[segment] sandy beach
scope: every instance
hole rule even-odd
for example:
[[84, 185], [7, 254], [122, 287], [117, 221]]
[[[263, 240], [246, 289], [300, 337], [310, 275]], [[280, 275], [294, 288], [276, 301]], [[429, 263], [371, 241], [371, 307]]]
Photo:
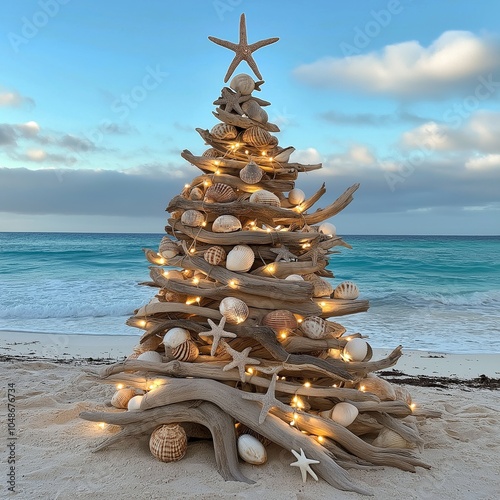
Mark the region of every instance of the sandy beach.
[[[97, 453], [91, 449], [117, 429], [101, 429], [98, 424], [82, 420], [78, 416], [81, 411], [106, 410], [115, 387], [90, 380], [83, 370], [94, 363], [113, 362], [128, 354], [139, 338], [134, 336], [95, 336], [38, 334], [1, 331], [1, 364], [3, 415], [6, 415], [8, 387], [15, 387], [15, 498], [87, 499], [102, 498], [127, 499], [193, 498], [212, 499], [236, 498], [245, 499], [261, 498], [272, 499], [292, 498], [303, 499], [335, 498], [344, 499], [363, 498], [358, 494], [338, 491], [321, 479], [303, 484], [299, 472], [288, 465], [295, 459], [290, 453], [272, 445], [268, 450], [270, 460], [263, 466], [242, 465], [243, 472], [256, 482], [252, 485], [225, 481], [217, 474], [212, 444], [208, 441], [190, 442], [186, 456], [181, 462], [165, 464], [158, 461], [149, 453], [147, 437], [137, 438]], [[431, 466], [430, 470], [419, 469], [413, 474], [390, 468], [369, 470], [350, 470], [354, 482], [370, 490], [377, 499], [434, 499], [446, 497], [456, 499], [498, 499], [500, 468], [500, 392], [491, 389], [470, 388], [465, 381], [480, 377], [499, 378], [500, 354], [456, 355], [413, 351], [405, 353], [392, 374], [402, 373], [414, 378], [421, 376], [463, 379], [464, 383], [441, 383], [439, 387], [419, 387], [407, 385], [417, 405], [442, 412], [441, 418], [420, 420], [419, 429], [426, 446], [419, 457]], [[7, 491], [7, 465], [4, 454], [2, 488]], [[7, 426], [2, 425], [3, 442], [7, 441]], [[374, 357], [383, 357], [386, 351], [378, 350]]]

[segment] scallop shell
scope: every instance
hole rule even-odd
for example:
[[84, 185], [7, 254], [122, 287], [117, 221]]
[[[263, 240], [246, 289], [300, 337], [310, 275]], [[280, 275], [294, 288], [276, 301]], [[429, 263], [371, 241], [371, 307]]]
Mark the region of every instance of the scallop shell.
[[249, 310], [246, 304], [242, 300], [232, 297], [226, 297], [220, 302], [219, 309], [220, 313], [225, 317], [228, 323], [233, 324], [237, 324], [241, 323], [246, 320], [249, 314]]
[[252, 126], [247, 129], [243, 132], [242, 139], [246, 144], [259, 148], [260, 147], [266, 146], [272, 143], [272, 135], [267, 131], [257, 126]]
[[330, 282], [320, 278], [318, 278], [312, 281], [314, 289], [313, 294], [314, 297], [330, 297], [333, 292], [333, 287]]
[[412, 448], [416, 446], [410, 443], [404, 439], [401, 435], [396, 432], [392, 430], [387, 428], [383, 428], [379, 433], [376, 439], [372, 443], [373, 446], [385, 448]]
[[270, 191], [264, 190], [258, 190], [251, 194], [249, 200], [251, 203], [255, 203], [272, 206], [280, 207], [280, 201], [278, 197]]
[[143, 398], [143, 395], [136, 395], [130, 399], [127, 405], [128, 412], [129, 411], [138, 411], [140, 410], [140, 406]]
[[242, 272], [247, 272], [252, 266], [254, 262], [255, 258], [254, 252], [249, 246], [245, 245], [237, 245], [227, 254], [226, 263], [226, 269], [231, 271]]
[[308, 338], [315, 339], [321, 339], [326, 338], [330, 336], [330, 330], [327, 322], [323, 319], [317, 316], [305, 317], [300, 326], [300, 327], [303, 332]]
[[246, 462], [251, 464], [256, 465], [264, 464], [267, 460], [267, 453], [265, 448], [263, 444], [256, 438], [248, 434], [242, 434], [238, 439], [237, 443], [238, 453], [241, 458]]
[[295, 148], [291, 146], [283, 149], [280, 148], [279, 153], [274, 156], [274, 160], [275, 160], [282, 163], [288, 162], [291, 155], [295, 150]]
[[231, 215], [221, 215], [213, 222], [212, 229], [213, 232], [222, 233], [226, 233], [238, 231], [242, 228], [241, 223], [238, 218]]
[[204, 201], [211, 203], [225, 203], [233, 201], [237, 199], [237, 195], [231, 186], [221, 183], [215, 183], [208, 188], [205, 193]]
[[409, 405], [413, 404], [412, 403], [412, 397], [410, 392], [405, 387], [401, 386], [395, 386], [394, 389], [396, 400], [402, 401]]
[[167, 259], [172, 258], [179, 254], [180, 250], [178, 244], [171, 239], [167, 236], [164, 236], [161, 241], [159, 247], [159, 252], [161, 256]]
[[145, 351], [138, 356], [137, 360], [142, 361], [160, 363], [162, 362], [162, 355], [155, 351]]
[[191, 340], [187, 340], [175, 348], [171, 350], [172, 357], [180, 361], [189, 362], [193, 361], [197, 358], [199, 354], [199, 350], [195, 343]]
[[183, 428], [177, 424], [168, 424], [156, 428], [151, 435], [149, 442], [149, 447], [152, 454], [161, 461], [166, 462], [173, 462], [182, 459], [186, 453], [187, 449], [187, 435]]
[[349, 403], [345, 402], [342, 402], [335, 405], [332, 410], [330, 417], [332, 420], [345, 427], [346, 427], [352, 424], [358, 415], [359, 412], [357, 407]]
[[345, 281], [336, 286], [334, 293], [334, 298], [339, 299], [347, 299], [352, 300], [356, 299], [359, 295], [359, 290], [356, 284], [350, 281]]
[[189, 198], [194, 201], [198, 201], [203, 199], [204, 195], [203, 192], [200, 188], [196, 187], [190, 191]]
[[204, 258], [209, 264], [213, 265], [217, 265], [223, 262], [226, 258], [226, 253], [224, 249], [220, 246], [212, 246], [204, 252]]
[[360, 381], [357, 386], [359, 390], [372, 393], [376, 395], [383, 401], [392, 401], [396, 400], [396, 395], [394, 387], [387, 381], [376, 376], [370, 376]]
[[127, 388], [117, 390], [111, 399], [111, 403], [115, 408], [124, 409], [128, 409], [128, 403], [136, 394], [135, 389]]
[[284, 330], [292, 330], [298, 327], [297, 319], [295, 318], [294, 314], [287, 310], [275, 310], [265, 315], [262, 320], [262, 325], [267, 326], [271, 328], [276, 332], [280, 332]]
[[304, 281], [304, 279], [301, 275], [295, 274], [291, 274], [285, 278], [285, 280], [296, 281]]
[[217, 149], [213, 148], [210, 148], [208, 149], [202, 153], [202, 156], [206, 158], [216, 158], [222, 156], [222, 155]]
[[163, 339], [163, 344], [168, 348], [174, 349], [186, 341], [191, 339], [190, 332], [184, 328], [176, 327], [167, 331]]
[[186, 210], [181, 217], [181, 222], [185, 225], [191, 227], [200, 227], [205, 220], [204, 214], [196, 210]]
[[336, 228], [333, 224], [329, 223], [324, 223], [319, 226], [319, 232], [328, 236], [335, 236], [336, 234]]
[[223, 123], [218, 123], [211, 129], [210, 133], [215, 139], [224, 140], [230, 140], [236, 138], [238, 134], [238, 132], [235, 126]]
[[242, 110], [243, 110], [247, 117], [258, 122], [262, 123], [266, 123], [268, 120], [268, 115], [266, 111], [254, 100], [248, 100], [241, 105]]
[[238, 74], [233, 77], [230, 83], [230, 88], [236, 91], [241, 93], [243, 95], [250, 95], [255, 88], [255, 83], [251, 76], [246, 74]]
[[239, 175], [241, 180], [247, 184], [254, 184], [258, 183], [262, 178], [265, 172], [252, 160], [240, 171]]
[[289, 202], [293, 205], [298, 205], [304, 201], [305, 199], [305, 193], [301, 189], [295, 188], [289, 192], [288, 197]]
[[357, 362], [365, 361], [369, 355], [371, 358], [371, 348], [367, 342], [363, 339], [359, 338], [355, 338], [348, 341], [344, 347], [343, 351], [344, 359]]

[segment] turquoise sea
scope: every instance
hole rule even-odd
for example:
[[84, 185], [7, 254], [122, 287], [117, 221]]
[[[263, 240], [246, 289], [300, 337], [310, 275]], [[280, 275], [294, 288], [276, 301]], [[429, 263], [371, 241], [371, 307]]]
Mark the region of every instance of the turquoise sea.
[[[361, 298], [370, 299], [371, 307], [367, 313], [337, 318], [351, 332], [358, 331], [369, 336], [371, 346], [391, 348], [401, 344], [406, 348], [458, 353], [473, 352], [500, 352], [500, 237], [424, 236], [344, 236], [345, 240], [353, 246], [352, 250], [341, 248], [340, 253], [331, 256], [330, 267], [334, 274], [333, 285], [347, 279], [356, 282], [361, 290]], [[126, 334], [139, 335], [141, 331], [125, 326], [125, 320], [139, 307], [155, 294], [151, 288], [138, 286], [138, 282], [149, 280], [148, 265], [141, 248], [157, 248], [162, 234], [16, 233], [0, 233], [0, 330], [8, 330], [76, 334]]]

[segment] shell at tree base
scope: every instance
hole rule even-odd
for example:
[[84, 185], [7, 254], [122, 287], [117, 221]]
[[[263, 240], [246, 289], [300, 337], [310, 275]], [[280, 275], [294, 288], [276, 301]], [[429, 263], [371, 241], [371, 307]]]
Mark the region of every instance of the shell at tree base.
[[199, 188], [197, 187], [193, 187], [195, 188], [191, 189], [189, 196], [190, 199], [194, 201], [198, 201], [203, 199], [204, 195], [203, 191]]
[[237, 324], [241, 323], [246, 320], [249, 314], [249, 310], [247, 305], [241, 300], [233, 297], [225, 297], [220, 303], [219, 308], [219, 312], [225, 317], [227, 322], [231, 324]]
[[183, 328], [178, 327], [174, 327], [166, 332], [163, 339], [163, 343], [166, 348], [174, 349], [186, 341], [191, 339], [190, 332]]
[[289, 192], [288, 197], [289, 202], [293, 205], [298, 205], [304, 201], [305, 199], [305, 193], [301, 189], [295, 188]]
[[252, 159], [239, 173], [241, 180], [247, 184], [255, 184], [261, 181], [264, 174], [264, 172]]
[[267, 131], [257, 126], [252, 126], [245, 130], [242, 136], [242, 141], [251, 146], [259, 148], [265, 146], [272, 144], [273, 140], [273, 136]]
[[373, 446], [384, 448], [397, 448], [401, 449], [410, 448], [414, 448], [415, 445], [405, 440], [401, 435], [396, 432], [392, 430], [387, 428], [383, 428], [379, 433], [377, 437], [372, 443]]
[[336, 286], [334, 292], [334, 298], [339, 299], [344, 299], [353, 300], [359, 297], [359, 291], [358, 286], [354, 283], [350, 281], [345, 281]]
[[348, 341], [344, 347], [343, 352], [343, 356], [346, 361], [350, 361], [359, 362], [366, 361], [371, 358], [372, 350], [368, 343], [363, 339], [359, 338], [355, 338]]
[[309, 338], [314, 339], [321, 339], [325, 338], [330, 337], [330, 329], [328, 323], [323, 319], [317, 316], [311, 316], [305, 318], [300, 325], [300, 328], [305, 335]]
[[236, 74], [230, 82], [230, 88], [243, 95], [250, 95], [255, 88], [255, 83], [251, 76], [247, 74]]
[[205, 220], [205, 217], [203, 213], [196, 210], [186, 210], [181, 217], [181, 222], [185, 225], [191, 227], [201, 227]]
[[178, 244], [168, 237], [169, 236], [164, 236], [161, 241], [159, 246], [158, 253], [163, 257], [167, 259], [172, 258], [179, 254], [180, 250]]
[[208, 149], [202, 153], [202, 156], [208, 158], [216, 158], [222, 156], [222, 152], [221, 154], [217, 149], [213, 148], [210, 148]]
[[332, 420], [345, 427], [347, 427], [353, 423], [359, 413], [358, 408], [350, 403], [342, 402], [335, 405], [331, 411], [330, 417]]
[[279, 207], [281, 206], [279, 198], [273, 193], [269, 191], [265, 190], [258, 190], [251, 194], [250, 199], [249, 197], [249, 202], [254, 203], [272, 206]]
[[136, 395], [135, 389], [128, 388], [124, 388], [115, 392], [111, 399], [111, 403], [113, 407], [120, 409], [127, 409], [129, 401]]
[[158, 352], [149, 350], [151, 351], [146, 351], [140, 354], [137, 359], [138, 361], [142, 361], [160, 363], [162, 362], [162, 356]]
[[262, 321], [262, 325], [267, 326], [271, 328], [277, 333], [284, 331], [293, 330], [298, 327], [298, 323], [296, 318], [293, 313], [287, 310], [274, 310], [265, 315]]
[[224, 140], [230, 140], [236, 138], [238, 134], [237, 128], [235, 126], [223, 123], [218, 123], [211, 129], [210, 133], [215, 139]]
[[221, 215], [213, 222], [212, 229], [213, 232], [222, 233], [234, 232], [242, 229], [240, 220], [234, 216], [230, 215]]
[[204, 201], [210, 203], [227, 203], [236, 200], [238, 196], [231, 186], [221, 183], [215, 183], [208, 188], [205, 193]]
[[247, 272], [252, 266], [254, 262], [255, 258], [254, 252], [249, 246], [245, 245], [237, 245], [227, 254], [226, 261], [226, 269], [233, 271], [240, 272]]
[[236, 425], [236, 433], [237, 437], [242, 436], [240, 435], [247, 434], [252, 436], [255, 438], [266, 447], [273, 443], [272, 441], [250, 428], [239, 422]]
[[188, 362], [192, 362], [197, 358], [199, 354], [199, 350], [195, 343], [191, 340], [187, 340], [175, 348], [171, 350], [172, 357], [180, 361]]
[[255, 437], [249, 434], [243, 434], [238, 438], [237, 445], [238, 453], [241, 458], [246, 462], [255, 465], [259, 465], [264, 464], [267, 460], [267, 453], [265, 448], [263, 444]]
[[327, 236], [335, 236], [336, 234], [336, 226], [330, 223], [324, 223], [319, 226], [319, 232]]
[[364, 392], [368, 392], [372, 393], [376, 395], [383, 401], [392, 401], [396, 400], [396, 393], [394, 387], [389, 382], [374, 375], [369, 374], [371, 375], [363, 379], [358, 383], [357, 388]]
[[204, 252], [204, 258], [209, 264], [214, 265], [218, 265], [222, 263], [226, 258], [226, 253], [223, 247], [219, 246], [212, 246]]
[[180, 460], [185, 456], [187, 449], [187, 435], [183, 428], [177, 424], [168, 424], [156, 428], [151, 435], [149, 442], [149, 447], [152, 454], [161, 461], [166, 462], [174, 462]]

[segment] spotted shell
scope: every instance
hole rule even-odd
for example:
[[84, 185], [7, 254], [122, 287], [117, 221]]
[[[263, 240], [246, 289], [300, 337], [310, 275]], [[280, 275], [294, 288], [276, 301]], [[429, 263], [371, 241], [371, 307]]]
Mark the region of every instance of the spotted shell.
[[249, 246], [245, 245], [237, 245], [227, 254], [226, 263], [226, 268], [231, 271], [242, 272], [247, 272], [252, 266], [254, 262], [255, 258], [254, 252]]
[[265, 315], [262, 320], [262, 325], [268, 326], [278, 333], [284, 330], [292, 330], [298, 327], [298, 324], [294, 314], [287, 310], [275, 310]]
[[127, 410], [130, 411], [139, 411], [143, 397], [143, 395], [137, 395], [132, 397], [129, 401], [127, 405]]
[[226, 233], [238, 231], [242, 228], [240, 220], [234, 216], [230, 215], [221, 215], [214, 221], [212, 227], [212, 231], [218, 233]]
[[351, 361], [365, 361], [372, 356], [372, 350], [368, 343], [363, 339], [359, 338], [355, 338], [348, 341], [344, 347], [343, 351], [344, 359]]
[[336, 234], [336, 228], [333, 224], [329, 223], [324, 223], [319, 226], [319, 232], [328, 236], [335, 236]]
[[237, 195], [231, 186], [221, 183], [215, 183], [208, 188], [205, 193], [204, 201], [211, 203], [225, 203], [233, 201], [237, 199]]
[[267, 453], [265, 448], [263, 444], [256, 438], [248, 434], [243, 434], [238, 438], [237, 445], [238, 453], [241, 458], [246, 462], [251, 464], [256, 465], [264, 464], [267, 460]]
[[191, 338], [189, 331], [183, 328], [178, 327], [174, 327], [166, 332], [163, 339], [163, 343], [167, 349], [168, 348], [174, 349], [178, 346]]
[[186, 210], [181, 217], [181, 222], [185, 225], [191, 227], [200, 227], [203, 223], [205, 221], [205, 217], [203, 213], [196, 210]]
[[127, 388], [117, 390], [111, 399], [111, 403], [115, 408], [124, 409], [128, 409], [128, 403], [136, 394], [135, 389]]
[[383, 379], [373, 375], [365, 378], [360, 381], [356, 387], [364, 392], [368, 392], [372, 393], [376, 395], [383, 401], [392, 401], [396, 400], [396, 395], [394, 387], [387, 381]]
[[295, 188], [289, 192], [288, 197], [289, 202], [293, 205], [298, 205], [304, 201], [305, 199], [305, 193], [301, 189]]
[[301, 275], [295, 274], [291, 274], [285, 278], [285, 280], [296, 281], [304, 281], [304, 279]]
[[266, 123], [268, 120], [268, 115], [266, 111], [254, 100], [248, 100], [241, 105], [242, 109], [247, 116], [249, 118], [258, 122], [262, 123]]
[[272, 135], [267, 131], [257, 126], [252, 126], [245, 130], [242, 136], [242, 140], [247, 144], [258, 148], [261, 147], [266, 146], [272, 143]]
[[195, 360], [199, 354], [199, 350], [195, 343], [191, 340], [187, 340], [175, 348], [171, 350], [172, 357], [180, 361], [190, 362]]
[[394, 431], [390, 429], [384, 427], [379, 433], [377, 437], [372, 443], [373, 446], [384, 448], [398, 448], [402, 449], [409, 448], [414, 448], [415, 445], [405, 440], [401, 435]]
[[337, 286], [334, 291], [334, 298], [341, 299], [348, 299], [352, 300], [357, 298], [359, 295], [359, 290], [356, 284], [352, 282], [348, 281], [344, 281]]
[[208, 158], [216, 158], [221, 156], [221, 154], [217, 149], [213, 148], [210, 148], [208, 149], [202, 153], [202, 156]]
[[323, 319], [317, 316], [305, 317], [301, 324], [300, 328], [307, 337], [313, 339], [321, 339], [326, 338], [330, 336], [330, 329], [327, 322]]
[[330, 297], [333, 292], [333, 287], [330, 282], [320, 278], [318, 278], [312, 281], [314, 289], [313, 294], [314, 297]]
[[255, 203], [267, 205], [271, 206], [280, 207], [280, 201], [278, 197], [270, 191], [264, 190], [258, 190], [251, 194], [249, 200], [251, 203]]
[[177, 424], [168, 424], [156, 428], [151, 435], [149, 442], [149, 447], [152, 454], [161, 461], [166, 462], [174, 462], [182, 459], [186, 453], [187, 449], [187, 435], [183, 428]]
[[180, 252], [178, 244], [171, 239], [167, 236], [164, 236], [161, 241], [159, 247], [159, 252], [163, 257], [167, 259], [172, 258], [179, 254]]
[[137, 360], [142, 361], [160, 363], [162, 362], [162, 355], [155, 351], [145, 351], [138, 356]]
[[240, 178], [247, 184], [254, 184], [258, 183], [263, 178], [264, 172], [252, 159], [239, 173]]
[[241, 93], [243, 95], [250, 95], [255, 88], [255, 83], [251, 76], [246, 74], [238, 74], [233, 77], [230, 83], [230, 88], [236, 91]]
[[219, 309], [220, 313], [225, 317], [228, 323], [233, 324], [237, 324], [241, 323], [246, 320], [249, 314], [249, 310], [246, 304], [242, 300], [232, 297], [226, 297], [220, 302]]
[[204, 252], [204, 258], [209, 264], [213, 265], [217, 265], [223, 262], [226, 258], [226, 253], [224, 249], [220, 246], [212, 246]]
[[215, 139], [224, 140], [228, 140], [236, 138], [238, 134], [238, 132], [235, 126], [223, 123], [218, 123], [211, 129], [210, 133]]
[[196, 187], [190, 191], [189, 198], [194, 201], [198, 201], [203, 199], [204, 195], [203, 192], [200, 188]]
[[359, 412], [357, 407], [349, 403], [345, 402], [341, 402], [334, 406], [331, 413], [330, 418], [334, 421], [345, 427], [346, 427], [352, 424], [358, 415]]

